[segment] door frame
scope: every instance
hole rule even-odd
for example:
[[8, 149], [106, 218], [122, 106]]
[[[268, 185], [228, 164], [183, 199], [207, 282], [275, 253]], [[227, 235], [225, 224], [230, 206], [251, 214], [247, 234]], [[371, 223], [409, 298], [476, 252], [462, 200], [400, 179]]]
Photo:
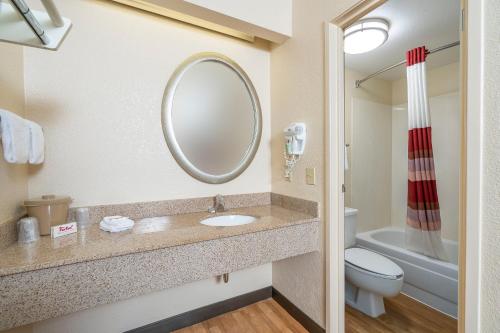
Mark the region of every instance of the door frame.
[[[481, 63], [482, 55], [482, 6], [475, 6], [467, 0], [461, 0], [462, 16], [460, 79], [461, 107], [461, 150], [459, 218], [459, 288], [458, 333], [480, 332], [479, 310], [480, 300], [480, 227], [481, 149], [482, 67]], [[325, 23], [325, 82], [326, 166], [326, 259], [326, 332], [340, 333], [345, 331], [344, 278], [344, 168], [344, 73], [343, 30], [362, 17], [388, 0], [362, 0], [331, 21]]]

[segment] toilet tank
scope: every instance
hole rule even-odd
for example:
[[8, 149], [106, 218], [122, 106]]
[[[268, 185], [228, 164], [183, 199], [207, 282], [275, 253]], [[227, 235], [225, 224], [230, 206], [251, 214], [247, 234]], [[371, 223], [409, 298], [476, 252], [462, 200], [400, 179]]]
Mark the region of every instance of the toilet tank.
[[345, 208], [344, 233], [344, 236], [345, 248], [349, 248], [354, 246], [355, 244], [356, 234], [356, 230], [357, 216], [358, 210], [354, 208], [346, 207]]

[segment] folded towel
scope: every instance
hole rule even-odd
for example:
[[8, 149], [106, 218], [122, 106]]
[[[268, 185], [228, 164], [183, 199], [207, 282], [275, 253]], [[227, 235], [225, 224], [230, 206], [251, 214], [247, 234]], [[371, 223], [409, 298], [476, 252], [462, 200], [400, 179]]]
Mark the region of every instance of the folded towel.
[[100, 229], [104, 231], [113, 232], [118, 232], [127, 230], [131, 229], [134, 225], [134, 221], [128, 218], [129, 217], [115, 216], [110, 216], [108, 217], [104, 217], [102, 221], [100, 223]]
[[3, 151], [5, 160], [9, 163], [15, 163], [20, 164], [27, 163], [29, 159], [30, 141], [30, 132], [28, 122], [22, 118], [13, 113], [0, 109], [0, 134], [2, 141]]
[[44, 162], [44, 146], [45, 148], [44, 140], [44, 136], [43, 131], [41, 126], [31, 121], [27, 120], [29, 126], [30, 134], [30, 139], [29, 162], [31, 164], [40, 164]]

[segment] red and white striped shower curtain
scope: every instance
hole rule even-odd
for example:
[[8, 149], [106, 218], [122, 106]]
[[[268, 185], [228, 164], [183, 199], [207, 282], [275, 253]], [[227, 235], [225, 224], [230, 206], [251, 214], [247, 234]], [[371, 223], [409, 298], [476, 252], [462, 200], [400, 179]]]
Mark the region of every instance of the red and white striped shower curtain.
[[407, 52], [408, 111], [409, 134], [408, 139], [408, 186], [407, 209], [406, 244], [407, 249], [443, 260], [447, 259], [441, 239], [441, 220], [434, 165], [431, 130], [431, 124], [429, 104], [427, 94], [425, 61], [427, 53], [425, 47], [418, 47]]

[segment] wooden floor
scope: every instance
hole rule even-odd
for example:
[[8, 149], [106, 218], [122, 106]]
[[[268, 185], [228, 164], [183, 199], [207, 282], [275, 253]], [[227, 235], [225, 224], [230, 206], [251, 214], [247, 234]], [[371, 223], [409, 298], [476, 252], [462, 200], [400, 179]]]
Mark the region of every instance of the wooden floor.
[[389, 299], [385, 299], [385, 303], [386, 313], [378, 318], [372, 318], [346, 305], [346, 333], [367, 333], [392, 332], [403, 333], [407, 332], [418, 333], [457, 333], [457, 321], [404, 295], [400, 294], [399, 296]]
[[[372, 318], [346, 305], [346, 333], [385, 333], [389, 332], [400, 333], [457, 333], [457, 321], [400, 293], [396, 298], [385, 299], [386, 314], [376, 318]], [[307, 333], [307, 331], [278, 304], [271, 298], [213, 318], [201, 323], [175, 331], [174, 333], [270, 333], [276, 332], [281, 333]]]
[[292, 317], [277, 303], [272, 299], [268, 299], [213, 318], [201, 323], [175, 331], [175, 333], [263, 333], [271, 333], [273, 332], [280, 333], [284, 332], [289, 333], [307, 333], [307, 330], [303, 327]]

